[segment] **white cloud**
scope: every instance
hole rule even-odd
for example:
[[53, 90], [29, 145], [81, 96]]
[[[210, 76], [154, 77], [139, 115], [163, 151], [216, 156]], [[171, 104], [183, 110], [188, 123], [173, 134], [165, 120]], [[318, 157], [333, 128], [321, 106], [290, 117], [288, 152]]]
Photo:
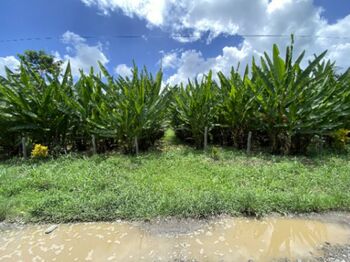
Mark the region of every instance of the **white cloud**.
[[[89, 45], [84, 38], [72, 32], [68, 31], [63, 34], [61, 39], [62, 43], [66, 45], [66, 54], [61, 54], [57, 51], [52, 52], [52, 54], [56, 60], [63, 60], [64, 64], [63, 69], [69, 61], [71, 65], [72, 73], [75, 77], [80, 76], [80, 71], [78, 70], [83, 70], [85, 72], [89, 72], [90, 68], [93, 66], [95, 71], [99, 71], [98, 61], [105, 65], [109, 62], [108, 58], [106, 56], [103, 51], [102, 44], [100, 43], [93, 45]], [[5, 75], [5, 66], [12, 70], [16, 69], [20, 63], [16, 57], [12, 56], [8, 56], [4, 57], [0, 57], [0, 75]]]
[[171, 85], [179, 84], [181, 82], [185, 82], [196, 77], [200, 78], [210, 70], [212, 70], [216, 79], [216, 74], [220, 71], [226, 74], [230, 72], [232, 66], [236, 67], [239, 62], [243, 64], [241, 68], [245, 68], [244, 67], [247, 61], [251, 59], [252, 47], [248, 43], [244, 43], [240, 48], [234, 47], [224, 47], [222, 50], [222, 54], [218, 55], [218, 56], [205, 59], [202, 54], [202, 53], [195, 50], [190, 50], [180, 53], [182, 54], [175, 53], [167, 54], [166, 57], [172, 56], [177, 62], [176, 73], [168, 78], [167, 83]]
[[99, 72], [98, 61], [105, 65], [109, 62], [108, 58], [106, 56], [103, 52], [101, 42], [96, 45], [88, 45], [85, 39], [78, 35], [72, 32], [68, 31], [62, 35], [62, 42], [67, 45], [66, 49], [67, 53], [62, 56], [57, 52], [55, 54], [56, 58], [64, 60], [65, 64], [69, 61], [71, 65], [73, 76], [80, 76], [79, 70], [83, 70], [85, 72], [89, 72], [90, 68], [92, 67]]
[[322, 50], [328, 49], [328, 57], [333, 60], [336, 61], [336, 65], [343, 68], [345, 71], [350, 65], [349, 61], [350, 53], [350, 14], [334, 24], [321, 27], [318, 34], [321, 36], [330, 36], [330, 38], [318, 38], [316, 42], [316, 46], [320, 52]]
[[178, 57], [177, 52], [170, 52], [165, 54], [164, 54], [160, 62], [161, 62], [161, 66], [166, 69], [167, 68], [174, 68], [178, 67], [179, 63], [180, 62]]
[[[129, 17], [137, 16], [147, 21], [148, 25], [161, 27], [174, 33], [174, 37], [180, 41], [198, 40], [201, 34], [205, 32], [210, 32], [210, 37], [213, 38], [223, 33], [232, 35], [244, 31], [252, 31], [260, 29], [269, 1], [270, 0], [252, 0], [248, 1], [244, 0], [147, 0], [81, 0], [86, 6], [97, 6], [102, 13], [107, 15], [111, 12], [119, 10]], [[192, 30], [189, 37], [185, 37], [179, 36], [179, 33], [183, 33], [184, 28]], [[246, 21], [252, 21], [247, 24]]]
[[20, 64], [19, 60], [17, 59], [13, 56], [8, 56], [4, 57], [0, 57], [0, 74], [1, 76], [5, 76], [6, 74], [5, 67], [8, 67], [11, 71], [15, 70]]
[[74, 33], [70, 31], [66, 31], [62, 36], [61, 40], [62, 40], [63, 43], [68, 44], [78, 45], [86, 42], [86, 40], [77, 34]]
[[[227, 35], [240, 35], [244, 38], [241, 47], [228, 46], [222, 50], [222, 54], [215, 57], [205, 58], [200, 52], [192, 50], [186, 50], [182, 53], [176, 53], [176, 60], [173, 54], [166, 54], [163, 58], [163, 66], [172, 69], [176, 68], [176, 74], [171, 76], [169, 80], [184, 79], [205, 72], [200, 70], [209, 70], [208, 65], [219, 68], [235, 66], [238, 61], [247, 61], [251, 56], [271, 50], [272, 43], [276, 43], [284, 48], [290, 41], [289, 35], [293, 32], [296, 36], [295, 48], [296, 54], [306, 49], [308, 57], [328, 49], [328, 58], [336, 60], [338, 66], [344, 69], [349, 67], [349, 61], [350, 46], [349, 41], [350, 31], [350, 14], [331, 25], [322, 15], [323, 9], [315, 5], [314, 0], [196, 0], [136, 0], [132, 1], [124, 0], [80, 0], [89, 6], [96, 6], [106, 14], [118, 10], [129, 16], [136, 16], [146, 21], [148, 25], [160, 27], [172, 37], [180, 42], [187, 42], [196, 41], [208, 34], [208, 44], [214, 38], [222, 34]], [[253, 35], [283, 35], [286, 37], [253, 37]]]
[[164, 20], [164, 15], [167, 1], [161, 0], [131, 0], [133, 1], [127, 0], [81, 0], [85, 5], [90, 6], [96, 6], [104, 13], [102, 14], [108, 15], [112, 10], [112, 12], [120, 8], [127, 16], [133, 17], [135, 15], [146, 19], [149, 23], [149, 25], [154, 25], [159, 26], [163, 24]]
[[118, 76], [125, 77], [131, 77], [132, 75], [132, 68], [128, 66], [125, 64], [120, 64], [115, 68], [115, 72]]
[[[296, 36], [295, 47], [296, 54], [306, 49], [307, 58], [320, 53], [328, 48], [328, 58], [336, 61], [337, 66], [344, 70], [349, 67], [350, 45], [349, 41], [350, 29], [350, 14], [331, 25], [322, 15], [322, 8], [315, 6], [312, 0], [276, 0], [268, 1], [262, 0], [253, 2], [236, 0], [230, 1], [207, 1], [208, 5], [201, 5], [202, 1], [196, 0], [188, 8], [181, 20], [182, 28], [192, 28], [196, 34], [210, 31], [210, 37], [215, 37], [220, 34], [238, 34], [243, 36], [243, 42], [240, 47], [226, 46], [222, 51], [221, 55], [204, 59], [202, 53], [185, 51], [182, 55], [178, 54], [181, 60], [174, 75], [169, 78], [169, 82], [176, 82], [200, 74], [206, 73], [209, 69], [227, 71], [238, 62], [244, 64], [251, 61], [252, 56], [259, 56], [265, 51], [270, 52], [273, 43], [279, 44], [283, 52], [286, 45], [290, 43], [289, 35], [293, 32]], [[286, 37], [248, 37], [255, 34], [264, 35], [283, 35]], [[210, 11], [205, 11], [204, 6]], [[257, 8], [252, 11], [252, 7]]]

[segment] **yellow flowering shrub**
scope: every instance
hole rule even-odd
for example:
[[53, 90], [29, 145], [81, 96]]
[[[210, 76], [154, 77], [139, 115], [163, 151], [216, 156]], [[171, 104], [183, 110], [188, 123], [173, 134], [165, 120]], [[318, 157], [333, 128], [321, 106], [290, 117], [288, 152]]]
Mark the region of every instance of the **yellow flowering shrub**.
[[48, 147], [40, 144], [35, 144], [34, 148], [31, 153], [32, 158], [46, 158], [48, 155]]

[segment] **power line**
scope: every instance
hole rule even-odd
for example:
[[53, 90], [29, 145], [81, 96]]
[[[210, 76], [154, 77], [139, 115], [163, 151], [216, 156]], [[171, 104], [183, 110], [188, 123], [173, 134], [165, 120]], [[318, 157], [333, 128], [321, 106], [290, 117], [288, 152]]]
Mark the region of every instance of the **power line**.
[[[61, 35], [60, 37], [54, 36], [46, 36], [44, 37], [29, 37], [25, 38], [7, 39], [0, 39], [0, 43], [13, 42], [30, 41], [34, 41], [53, 40], [60, 40], [62, 39]], [[119, 35], [101, 36], [81, 35], [80, 37], [84, 38], [85, 39], [94, 39], [113, 38], [143, 38], [146, 36], [140, 35]]]
[[[261, 37], [282, 38], [290, 38], [291, 36], [292, 35], [275, 34], [245, 34], [241, 35], [238, 36], [240, 36], [248, 38], [250, 37], [252, 38], [257, 37], [257, 38]], [[334, 39], [350, 39], [350, 36], [331, 36], [313, 35], [293, 35], [296, 38], [315, 38]]]
[[[174, 37], [191, 38], [191, 35], [172, 35], [171, 37], [163, 35], [156, 35], [134, 34], [120, 34], [118, 35], [81, 35], [82, 38], [87, 39], [138, 39], [161, 38], [170, 38]], [[45, 36], [43, 37], [28, 37], [22, 38], [4, 39], [0, 39], [0, 43], [20, 42], [31, 41], [45, 41], [56, 40], [60, 40], [63, 38], [60, 36]], [[234, 35], [231, 37], [254, 38], [290, 38], [290, 35], [280, 34], [243, 34], [241, 35]], [[350, 36], [333, 36], [311, 35], [294, 35], [295, 38], [315, 38], [324, 39], [345, 40], [350, 40]]]

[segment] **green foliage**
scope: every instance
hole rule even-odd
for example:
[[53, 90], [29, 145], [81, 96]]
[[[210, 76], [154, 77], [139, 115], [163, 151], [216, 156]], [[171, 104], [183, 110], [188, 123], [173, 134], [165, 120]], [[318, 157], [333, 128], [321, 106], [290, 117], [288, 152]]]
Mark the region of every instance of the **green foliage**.
[[338, 150], [345, 150], [347, 145], [350, 141], [350, 136], [349, 138], [350, 132], [350, 130], [346, 129], [339, 129], [331, 134], [331, 139], [332, 137], [331, 143], [334, 148]]
[[[218, 122], [222, 135], [223, 136], [228, 135], [228, 137], [222, 137], [222, 139], [226, 141], [226, 144], [230, 144], [231, 139], [234, 146], [241, 149], [246, 145], [246, 137], [249, 131], [255, 127], [256, 123], [256, 116], [254, 115], [258, 109], [255, 100], [254, 94], [247, 83], [249, 80], [249, 76], [248, 67], [247, 67], [243, 76], [243, 77], [236, 71], [232, 67], [230, 77], [226, 77], [222, 72], [217, 73], [220, 83], [220, 102], [218, 105], [218, 116], [219, 114]], [[222, 141], [224, 145], [225, 141]]]
[[261, 60], [259, 67], [253, 61], [253, 74], [252, 79], [248, 83], [255, 94], [256, 100], [259, 106], [260, 125], [264, 128], [269, 135], [272, 151], [278, 153], [295, 153], [304, 152], [311, 138], [315, 134], [324, 134], [345, 125], [340, 119], [344, 115], [350, 116], [349, 107], [345, 102], [349, 95], [348, 86], [343, 85], [341, 80], [337, 81], [332, 81], [334, 76], [333, 64], [329, 62], [321, 62], [327, 52], [325, 52], [314, 58], [305, 69], [300, 68], [304, 54], [304, 52], [293, 62], [293, 46], [287, 47], [285, 60], [280, 57], [280, 53], [278, 47], [274, 45], [272, 59], [265, 53]]
[[[1, 114], [0, 115], [0, 159], [3, 154], [6, 157], [12, 156], [16, 154], [16, 147], [19, 142], [19, 141], [15, 134], [9, 130], [9, 128], [7, 120], [5, 116]], [[1, 104], [0, 102], [0, 107], [2, 107]]]
[[0, 222], [4, 221], [6, 219], [8, 211], [8, 208], [6, 202], [4, 198], [0, 197]]
[[313, 136], [325, 136], [340, 128], [344, 128], [349, 125], [350, 113], [350, 70], [339, 76], [335, 72], [333, 63], [324, 60], [326, 52], [314, 57], [304, 69], [302, 65], [304, 56], [304, 52], [295, 59], [293, 58], [293, 45], [286, 47], [286, 55], [284, 59], [280, 56], [279, 48], [274, 44], [271, 57], [265, 52], [258, 65], [253, 59], [251, 75], [247, 67], [242, 77], [237, 71], [232, 69], [229, 78], [220, 72], [218, 73], [219, 85], [211, 80], [211, 73], [207, 81], [191, 83], [184, 88], [180, 87], [176, 94], [174, 102], [174, 125], [180, 138], [193, 139], [198, 147], [202, 145], [204, 127], [209, 126], [211, 131], [212, 143], [233, 145], [237, 148], [244, 148], [247, 143], [247, 138], [249, 131], [253, 131], [253, 140], [267, 142], [273, 153], [282, 154], [293, 154], [306, 153]]
[[18, 54], [20, 61], [24, 66], [33, 70], [41, 75], [49, 74], [53, 75], [57, 75], [61, 73], [61, 67], [63, 63], [63, 62], [59, 60], [57, 62], [54, 56], [48, 54], [44, 51], [42, 50], [38, 51], [32, 50], [27, 50], [22, 54]]
[[64, 96], [64, 101], [67, 106], [68, 104], [69, 111], [71, 115], [72, 126], [71, 135], [71, 141], [73, 148], [79, 151], [87, 150], [93, 135], [97, 135], [95, 122], [98, 122], [100, 118], [99, 115], [98, 108], [102, 106], [105, 102], [106, 96], [105, 84], [101, 81], [100, 76], [95, 74], [92, 68], [87, 76], [82, 70], [80, 77], [76, 83], [72, 85], [72, 89], [68, 94]]
[[66, 90], [69, 90], [72, 82], [69, 66], [64, 77], [60, 80], [58, 76], [46, 80], [35, 71], [27, 67], [21, 66], [19, 76], [11, 71], [7, 70], [7, 78], [2, 80], [0, 84], [0, 90], [1, 120], [6, 128], [6, 131], [14, 136], [15, 140], [19, 140], [21, 136], [29, 137], [34, 143], [44, 143], [52, 147], [57, 145], [64, 147], [66, 136], [69, 130], [70, 126], [69, 114], [67, 114], [67, 107], [64, 103], [63, 97]]
[[180, 87], [176, 87], [176, 89], [172, 106], [174, 112], [173, 123], [177, 134], [184, 139], [192, 139], [198, 149], [203, 145], [205, 128], [207, 127], [209, 131], [213, 128], [216, 122], [217, 113], [218, 91], [218, 86], [212, 79], [212, 72], [210, 71], [208, 75], [203, 77], [200, 83], [197, 80], [188, 82], [186, 86], [181, 85]]
[[101, 65], [102, 74], [94, 74], [93, 70], [87, 75], [82, 72], [78, 81], [74, 83], [69, 63], [61, 77], [60, 74], [43, 76], [38, 73], [36, 68], [28, 64], [20, 67], [19, 74], [7, 70], [7, 78], [1, 78], [0, 85], [0, 118], [1, 128], [0, 140], [3, 150], [9, 150], [9, 146], [13, 148], [19, 145], [20, 137], [27, 137], [30, 143], [39, 143], [47, 145], [56, 152], [66, 151], [68, 147], [77, 150], [85, 150], [90, 146], [91, 136], [95, 135], [99, 138], [100, 146], [111, 148], [111, 144], [123, 146], [126, 152], [134, 152], [137, 144], [141, 151], [154, 144], [156, 140], [161, 138], [168, 124], [167, 118], [170, 93], [167, 86], [162, 87], [162, 72], [158, 72], [155, 78], [144, 69], [140, 74], [135, 65], [131, 79], [120, 77], [116, 80], [108, 74], [107, 70]]
[[211, 150], [211, 158], [216, 161], [220, 160], [220, 151], [218, 147], [212, 147]]
[[104, 90], [102, 97], [103, 102], [97, 104], [96, 110], [97, 117], [93, 113], [90, 122], [93, 122], [97, 128], [97, 133], [101, 136], [115, 138], [124, 148], [126, 152], [138, 151], [138, 148], [145, 149], [154, 144], [154, 142], [162, 137], [167, 126], [168, 105], [170, 94], [168, 87], [162, 87], [162, 71], [158, 72], [155, 78], [144, 69], [139, 73], [138, 68], [134, 66], [131, 78], [127, 77], [126, 78], [120, 77], [115, 80], [112, 78], [104, 67], [100, 64], [102, 73], [107, 80], [107, 84], [95, 77], [94, 79]]
[[140, 71], [134, 66], [131, 77], [114, 77], [100, 64], [100, 73], [95, 73], [92, 68], [89, 73], [81, 72], [79, 79], [73, 79], [69, 63], [61, 72], [61, 64], [43, 52], [28, 51], [20, 57], [22, 64], [16, 73], [6, 69], [7, 77], [0, 77], [0, 152], [5, 152], [8, 156], [18, 154], [21, 138], [26, 136], [29, 146], [34, 143], [49, 145], [50, 152], [84, 151], [97, 147], [99, 152], [121, 148], [130, 154], [152, 147], [163, 135], [170, 122], [178, 138], [201, 148], [204, 144], [206, 129], [208, 133], [207, 140], [213, 144], [229, 145], [241, 149], [246, 147], [248, 134], [252, 132], [253, 148], [269, 146], [272, 153], [283, 154], [307, 154], [309, 144], [317, 137], [321, 140], [332, 137], [337, 130], [350, 128], [350, 69], [341, 74], [335, 73], [335, 64], [325, 60], [326, 52], [315, 56], [305, 65], [304, 52], [294, 59], [293, 43], [286, 48], [285, 57], [282, 58], [278, 47], [274, 44], [271, 57], [266, 52], [258, 63], [253, 59], [251, 66], [247, 66], [243, 75], [233, 68], [228, 76], [220, 72], [215, 76], [211, 71], [199, 81], [196, 79], [172, 88], [162, 85], [162, 71], [158, 72], [155, 77], [144, 69]]

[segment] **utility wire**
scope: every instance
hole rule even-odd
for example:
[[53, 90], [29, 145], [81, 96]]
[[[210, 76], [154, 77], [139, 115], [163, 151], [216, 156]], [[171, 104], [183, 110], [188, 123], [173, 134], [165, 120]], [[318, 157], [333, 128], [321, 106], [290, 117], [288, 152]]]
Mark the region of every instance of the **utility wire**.
[[[163, 35], [155, 35], [133, 34], [135, 35], [129, 34], [121, 34], [119, 35], [99, 35], [101, 36], [93, 35], [81, 35], [82, 38], [87, 39], [137, 39], [160, 38], [169, 38], [174, 37], [174, 38], [178, 37], [189, 38], [193, 36], [189, 35], [172, 35], [171, 37]], [[22, 38], [4, 39], [0, 39], [0, 43], [18, 42], [31, 41], [44, 41], [57, 40], [61, 40], [62, 38], [61, 36], [57, 37], [58, 36], [46, 36], [44, 37], [30, 37]], [[290, 38], [290, 35], [280, 34], [243, 34], [241, 35], [234, 35], [231, 37], [254, 38]], [[294, 35], [295, 38], [315, 38], [324, 39], [345, 40], [350, 40], [350, 36], [333, 36], [311, 35]]]

